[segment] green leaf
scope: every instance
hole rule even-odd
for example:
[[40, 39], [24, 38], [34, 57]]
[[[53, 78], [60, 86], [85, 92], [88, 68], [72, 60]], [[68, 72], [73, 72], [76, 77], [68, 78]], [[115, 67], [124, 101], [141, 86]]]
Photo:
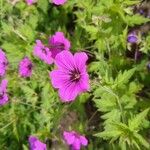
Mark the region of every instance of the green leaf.
[[96, 39], [97, 37], [98, 32], [98, 28], [94, 26], [90, 25], [86, 25], [85, 27], [84, 25], [84, 29], [91, 35], [91, 39]]
[[33, 89], [26, 85], [21, 85], [21, 88], [23, 92], [25, 95], [23, 98], [24, 99], [28, 102], [32, 103], [34, 106], [38, 98], [37, 95]]
[[95, 100], [96, 105], [100, 111], [105, 112], [111, 111], [111, 110], [116, 108], [117, 107], [116, 98], [110, 94], [106, 93], [103, 93], [102, 98], [98, 100], [99, 99]]
[[115, 137], [117, 137], [121, 135], [121, 132], [117, 130], [112, 130], [114, 131], [105, 131], [95, 134], [94, 136], [103, 138], [104, 139], [109, 139]]
[[45, 13], [47, 13], [48, 8], [49, 4], [48, 0], [38, 0], [38, 7]]
[[136, 69], [134, 68], [127, 71], [126, 69], [123, 73], [121, 72], [120, 71], [117, 77], [114, 82], [113, 88], [117, 86], [117, 87], [122, 86], [122, 85], [127, 83], [134, 73]]
[[133, 0], [135, 1], [130, 0], [127, 0], [123, 1], [123, 4], [129, 5], [127, 6], [134, 5], [140, 3], [140, 0]]
[[130, 26], [139, 25], [150, 21], [150, 19], [144, 17], [140, 15], [136, 14], [137, 15], [130, 16], [126, 16], [126, 20], [128, 25]]
[[12, 26], [7, 23], [3, 22], [1, 22], [2, 28], [4, 33], [9, 34], [10, 34], [12, 30]]
[[30, 26], [34, 29], [37, 27], [38, 23], [38, 15], [32, 15], [29, 17], [29, 21], [28, 22]]
[[143, 121], [147, 115], [149, 111], [149, 108], [147, 109], [142, 112], [138, 114], [132, 119], [130, 119], [128, 123], [129, 125], [130, 130], [135, 131], [133, 130], [138, 130], [142, 124], [143, 122]]
[[125, 140], [123, 139], [125, 138], [120, 137], [119, 140], [119, 145], [121, 148], [121, 150], [127, 150], [127, 145]]
[[111, 122], [120, 122], [121, 116], [121, 112], [117, 109], [113, 109], [113, 110], [109, 112], [104, 114], [104, 115], [101, 116], [102, 119], [105, 119], [104, 125], [105, 123], [105, 130], [107, 125], [109, 126]]
[[33, 41], [35, 37], [35, 33], [33, 29], [31, 28], [32, 27], [26, 24], [24, 25], [22, 25], [19, 30], [20, 33], [24, 36], [31, 42]]
[[134, 133], [134, 136], [137, 138], [138, 142], [139, 143], [148, 149], [150, 149], [150, 145], [140, 134], [136, 133]]
[[12, 65], [10, 66], [18, 66], [17, 61], [18, 63], [23, 56], [23, 54], [20, 48], [20, 45], [18, 45], [8, 42], [4, 42], [2, 46], [1, 47], [6, 51], [8, 60], [10, 61], [8, 62]]

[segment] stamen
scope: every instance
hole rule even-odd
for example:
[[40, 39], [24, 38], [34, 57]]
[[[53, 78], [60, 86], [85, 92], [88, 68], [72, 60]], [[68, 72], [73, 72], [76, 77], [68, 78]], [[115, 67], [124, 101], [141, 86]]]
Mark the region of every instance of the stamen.
[[79, 70], [76, 69], [70, 72], [70, 78], [72, 82], [75, 81], [79, 81], [81, 76]]

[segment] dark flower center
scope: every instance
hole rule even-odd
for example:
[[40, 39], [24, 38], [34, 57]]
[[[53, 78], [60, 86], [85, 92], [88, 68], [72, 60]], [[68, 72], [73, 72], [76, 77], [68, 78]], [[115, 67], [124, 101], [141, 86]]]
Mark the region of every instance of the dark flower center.
[[4, 95], [4, 92], [0, 92], [0, 100], [2, 100]]
[[46, 54], [47, 56], [47, 52], [45, 48], [42, 48], [42, 52]]
[[65, 47], [64, 43], [56, 42], [58, 43], [54, 43], [56, 44], [50, 46], [51, 48], [55, 48], [60, 50], [64, 50], [65, 48]]
[[8, 65], [8, 62], [5, 61], [2, 63], [4, 67]]
[[76, 82], [79, 81], [81, 76], [79, 70], [75, 69], [76, 70], [71, 71], [70, 76], [70, 78], [72, 82]]
[[26, 67], [30, 70], [32, 69], [32, 64], [30, 64]]

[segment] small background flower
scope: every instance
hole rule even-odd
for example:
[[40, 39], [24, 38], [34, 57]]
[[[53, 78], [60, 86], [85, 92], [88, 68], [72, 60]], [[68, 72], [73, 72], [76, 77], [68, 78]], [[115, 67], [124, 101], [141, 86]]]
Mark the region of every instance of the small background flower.
[[52, 4], [53, 3], [56, 5], [62, 5], [66, 2], [68, 1], [66, 0], [52, 0]]
[[4, 79], [4, 81], [3, 79], [0, 85], [0, 106], [6, 104], [8, 101], [7, 88], [8, 81]]
[[133, 32], [129, 34], [127, 39], [129, 43], [136, 43], [138, 40], [137, 36], [135, 32]]
[[28, 57], [26, 57], [22, 59], [19, 64], [19, 72], [20, 76], [25, 77], [30, 77], [32, 75], [32, 71], [33, 65], [31, 61]]
[[39, 0], [25, 0], [28, 5], [31, 5], [37, 2]]
[[30, 150], [46, 150], [47, 148], [46, 149], [46, 144], [41, 142], [41, 141], [36, 138], [38, 137], [30, 136], [29, 139]]
[[36, 45], [34, 46], [34, 50], [33, 54], [39, 58], [43, 61], [48, 64], [52, 64], [53, 62], [52, 54], [49, 48], [45, 46], [44, 45], [40, 40], [36, 40]]
[[53, 34], [53, 36], [49, 38], [49, 46], [52, 53], [52, 57], [55, 58], [55, 56], [59, 53], [64, 50], [69, 50], [70, 48], [70, 41], [66, 38], [65, 37], [63, 32], [56, 32], [54, 36]]
[[8, 62], [5, 54], [2, 50], [1, 48], [0, 50], [0, 77], [4, 76], [7, 68]]
[[85, 136], [83, 136], [79, 134], [74, 131], [69, 132], [65, 131], [64, 131], [63, 135], [64, 139], [69, 146], [70, 146], [72, 150], [80, 150], [81, 146], [87, 146], [88, 145], [88, 141]]

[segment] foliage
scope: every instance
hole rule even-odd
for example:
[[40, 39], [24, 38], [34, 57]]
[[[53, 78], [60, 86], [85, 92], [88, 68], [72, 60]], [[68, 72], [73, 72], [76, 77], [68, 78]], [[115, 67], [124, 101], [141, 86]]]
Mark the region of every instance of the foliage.
[[[138, 50], [142, 53], [140, 60], [135, 60], [134, 56], [127, 57], [128, 51], [134, 53], [134, 49], [127, 42], [128, 31], [132, 29], [149, 23], [150, 19], [134, 12], [133, 7], [140, 4], [140, 0], [68, 0], [63, 6], [55, 6], [47, 0], [39, 0], [34, 4], [29, 6], [22, 0], [15, 3], [15, 0], [0, 0], [0, 42], [1, 48], [5, 51], [9, 61], [9, 65], [6, 76], [9, 82], [8, 87], [9, 99], [9, 103], [0, 108], [0, 149], [11, 150], [28, 149], [28, 139], [29, 135], [34, 135], [43, 141], [50, 141], [53, 146], [53, 141], [57, 141], [61, 148], [65, 148], [62, 138], [62, 130], [76, 130], [81, 133], [85, 134], [88, 138], [89, 142], [87, 149], [91, 150], [102, 149], [140, 150], [150, 149], [150, 130], [150, 117], [149, 113], [150, 103], [150, 86], [150, 75], [146, 65], [149, 63], [150, 41], [150, 32], [143, 34], [139, 29]], [[47, 65], [43, 62], [33, 56], [33, 49], [36, 39], [41, 39], [46, 45], [48, 42], [48, 37], [54, 34], [57, 31], [62, 31], [71, 42], [71, 52], [84, 51], [89, 55], [89, 62], [87, 69], [89, 73], [91, 88], [89, 92], [80, 95], [74, 103], [64, 104], [59, 100], [58, 92], [52, 86], [48, 74], [54, 67], [54, 65]], [[27, 79], [21, 78], [18, 74], [18, 63], [24, 56], [28, 56], [34, 63], [34, 68], [32, 77]], [[95, 123], [92, 127], [89, 125], [94, 115], [88, 116], [91, 110], [86, 106], [89, 102], [98, 114], [99, 121]], [[70, 119], [68, 113], [75, 115]], [[89, 129], [94, 128], [92, 131]]]

